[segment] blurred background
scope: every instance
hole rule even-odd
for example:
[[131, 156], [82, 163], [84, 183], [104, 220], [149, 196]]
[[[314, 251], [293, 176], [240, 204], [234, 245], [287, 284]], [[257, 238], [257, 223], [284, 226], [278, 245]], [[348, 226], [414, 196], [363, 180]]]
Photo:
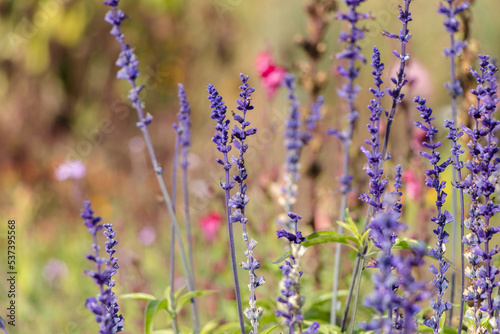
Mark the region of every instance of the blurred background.
[[[140, 132], [136, 127], [136, 116], [127, 99], [128, 83], [116, 80], [118, 47], [103, 19], [107, 9], [100, 0], [0, 0], [0, 145], [0, 211], [3, 222], [0, 231], [0, 278], [6, 273], [6, 228], [8, 218], [17, 220], [17, 326], [8, 333], [97, 333], [93, 317], [84, 307], [85, 298], [97, 294], [97, 288], [83, 272], [93, 267], [85, 258], [93, 241], [80, 217], [84, 198], [92, 201], [95, 212], [117, 229], [119, 271], [116, 277], [118, 294], [143, 291], [161, 297], [168, 282], [170, 225]], [[325, 134], [327, 129], [345, 126], [346, 105], [335, 93], [342, 83], [334, 55], [344, 47], [337, 43], [337, 35], [347, 26], [334, 18], [335, 9], [346, 10], [343, 1], [143, 0], [122, 0], [119, 7], [130, 17], [123, 24], [126, 41], [133, 46], [140, 61], [140, 83], [147, 85], [142, 96], [155, 121], [149, 128], [170, 189], [175, 135], [172, 127], [178, 110], [177, 83], [184, 83], [192, 109], [193, 135], [189, 170], [190, 184], [189, 191], [195, 250], [196, 287], [218, 291], [199, 300], [203, 324], [212, 319], [221, 324], [237, 321], [224, 218], [224, 198], [218, 182], [223, 173], [215, 158], [219, 156], [211, 139], [214, 132], [206, 90], [210, 82], [217, 88], [231, 111], [236, 108], [240, 72], [250, 75], [250, 84], [257, 89], [253, 97], [255, 108], [247, 117], [259, 131], [250, 140], [247, 161], [250, 204], [248, 210], [250, 234], [260, 243], [255, 250], [267, 282], [257, 295], [267, 309], [265, 321], [272, 322], [280, 272], [274, 261], [284, 252], [284, 242], [275, 238], [276, 218], [282, 213], [278, 201], [284, 159], [283, 132], [288, 109], [285, 89], [274, 86], [262, 72], [263, 61], [272, 59], [275, 69], [285, 69], [300, 77], [298, 91], [305, 114], [317, 94], [325, 95], [324, 116], [310, 145], [303, 151], [302, 176], [295, 211], [302, 215], [304, 233], [337, 228], [335, 222], [339, 214], [340, 141]], [[439, 1], [421, 0], [412, 2], [411, 31], [408, 96], [426, 95], [440, 122], [450, 115], [449, 97], [443, 83], [448, 80], [449, 66], [442, 49], [450, 43], [437, 10]], [[395, 164], [402, 164], [405, 175], [404, 219], [411, 226], [405, 235], [430, 242], [433, 236], [428, 218], [433, 212], [433, 198], [422, 183], [426, 163], [417, 154], [422, 137], [411, 125], [418, 115], [411, 102], [402, 104], [397, 114], [389, 148], [393, 159], [385, 165], [391, 184]], [[497, 0], [485, 0], [476, 2], [465, 16], [469, 46], [459, 62], [460, 77], [467, 91], [473, 83], [465, 71], [479, 53], [500, 56], [500, 30]], [[396, 0], [369, 0], [360, 7], [377, 17], [362, 23], [367, 29], [362, 52], [370, 61], [372, 45], [379, 46], [386, 66], [385, 83], [399, 66], [391, 51], [399, 48], [396, 41], [381, 37], [380, 30], [400, 31]], [[315, 307], [308, 317], [328, 321], [329, 303], [325, 295], [332, 286], [333, 244], [314, 247], [304, 264], [304, 293]], [[355, 103], [360, 114], [352, 147], [354, 183], [348, 205], [355, 220], [364, 217], [367, 208], [357, 198], [369, 188], [363, 169], [365, 158], [358, 149], [368, 137], [366, 127], [372, 80], [369, 66], [363, 66], [358, 82], [363, 89]], [[119, 303], [126, 320], [125, 333], [142, 333], [144, 302], [122, 299]], [[319, 55], [307, 50], [309, 38], [318, 32], [304, 8], [312, 3], [328, 3], [327, 22], [313, 46]], [[346, 289], [355, 253], [345, 250], [340, 287]], [[5, 310], [7, 285], [3, 278], [0, 284], [0, 309]], [[466, 108], [472, 103], [468, 96], [460, 100], [462, 122], [466, 122]], [[244, 258], [239, 226], [235, 230], [239, 260]], [[179, 265], [176, 274], [176, 288], [186, 285]], [[247, 300], [246, 272], [241, 271], [243, 300]], [[79, 160], [70, 170], [58, 169], [67, 160]], [[190, 317], [188, 310], [181, 314], [181, 323], [188, 324]], [[166, 327], [160, 316], [158, 328]], [[427, 275], [425, 267], [419, 275]]]

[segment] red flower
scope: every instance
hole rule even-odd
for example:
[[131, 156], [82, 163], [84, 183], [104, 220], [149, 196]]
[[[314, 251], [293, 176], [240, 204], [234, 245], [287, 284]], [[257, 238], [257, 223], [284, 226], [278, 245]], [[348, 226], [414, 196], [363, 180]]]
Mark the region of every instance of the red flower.
[[217, 236], [218, 231], [220, 227], [222, 224], [222, 216], [218, 213], [213, 211], [200, 218], [202, 231], [204, 236], [206, 240], [210, 242], [214, 241]]
[[281, 84], [286, 73], [286, 69], [276, 64], [270, 52], [268, 50], [263, 52], [259, 53], [256, 59], [256, 67], [259, 74], [263, 81], [264, 86], [267, 94], [269, 98], [273, 98], [277, 90]]

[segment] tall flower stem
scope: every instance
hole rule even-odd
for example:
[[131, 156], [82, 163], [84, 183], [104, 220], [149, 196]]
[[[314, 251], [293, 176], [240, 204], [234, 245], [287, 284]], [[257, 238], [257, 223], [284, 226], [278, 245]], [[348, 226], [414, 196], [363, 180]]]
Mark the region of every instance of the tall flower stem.
[[[137, 87], [136, 80], [139, 74], [137, 58], [130, 46], [125, 43], [123, 34], [121, 31], [121, 24], [125, 18], [125, 14], [117, 8], [119, 0], [108, 0], [103, 3], [112, 7], [106, 16], [106, 21], [113, 25], [111, 33], [119, 43], [121, 50], [120, 56], [117, 62], [118, 66], [122, 67], [117, 76], [118, 78], [128, 80], [132, 87], [129, 93], [129, 99], [137, 113], [139, 121], [137, 125], [143, 134], [154, 171], [167, 209], [171, 219], [171, 223], [174, 227], [177, 240], [180, 249], [181, 257], [189, 291], [194, 292], [194, 281], [187, 258], [184, 245], [171, 199], [163, 176], [164, 170], [158, 162], [152, 141], [147, 127], [152, 123], [152, 117], [150, 114], [144, 115], [143, 103], [139, 96], [143, 86]], [[196, 302], [194, 302], [192, 307], [193, 327], [194, 333], [199, 333], [199, 317]]]
[[[178, 120], [178, 124], [174, 124], [174, 128], [176, 132], [176, 147], [174, 172], [177, 176], [177, 163], [182, 167], [182, 181], [184, 200], [184, 208], [186, 231], [186, 237], [188, 244], [188, 254], [190, 265], [191, 274], [194, 278], [194, 267], [193, 250], [191, 232], [191, 227], [189, 207], [188, 184], [188, 178], [187, 169], [189, 164], [188, 157], [188, 152], [191, 145], [191, 125], [190, 114], [191, 112], [190, 105], [187, 99], [185, 90], [182, 84], [178, 84], [179, 111], [177, 116]], [[195, 301], [194, 297], [190, 297], [190, 301], [193, 307]], [[181, 152], [179, 159], [179, 148]]]
[[[458, 31], [459, 23], [455, 16], [469, 7], [469, 2], [454, 7], [456, 0], [445, 0], [448, 6], [441, 3], [439, 8], [438, 13], [445, 15], [444, 25], [450, 37], [450, 47], [445, 49], [445, 55], [450, 59], [450, 83], [445, 84], [451, 97], [452, 120], [453, 124], [457, 124], [458, 119], [457, 104], [457, 98], [463, 94], [462, 87], [456, 77], [456, 58], [466, 45], [459, 40], [455, 40], [455, 35]], [[458, 220], [458, 201], [456, 187], [452, 189], [453, 216], [455, 221], [453, 225], [452, 236], [452, 261], [456, 264], [457, 224], [460, 224], [461, 230], [460, 241], [464, 236], [463, 224], [464, 220], [464, 211], [463, 188], [458, 188], [460, 199], [460, 223]], [[464, 245], [461, 242], [461, 295], [464, 290], [464, 274], [465, 262], [463, 249]], [[452, 179], [455, 186], [457, 184], [457, 178], [460, 173], [460, 156], [455, 156], [455, 166]], [[451, 295], [450, 302], [454, 304], [454, 298], [456, 275], [456, 271], [453, 270], [451, 278]], [[461, 329], [463, 318], [463, 312], [464, 304], [460, 295], [461, 303], [461, 307], [459, 325]], [[448, 325], [451, 326], [453, 317], [453, 309], [452, 307], [448, 321]], [[461, 176], [459, 181], [461, 182]]]
[[[400, 60], [400, 66], [397, 73], [397, 77], [392, 80], [396, 82], [394, 90], [387, 91], [392, 98], [392, 104], [390, 112], [387, 117], [386, 130], [382, 147], [380, 165], [380, 169], [387, 158], [387, 148], [391, 129], [397, 106], [405, 96], [401, 92], [402, 88], [407, 84], [405, 69], [406, 63], [410, 56], [406, 52], [406, 47], [411, 37], [407, 26], [412, 19], [409, 9], [411, 0], [404, 0], [404, 9], [400, 4], [399, 9], [399, 20], [404, 24], [399, 35], [389, 33], [385, 31], [382, 33], [387, 37], [395, 39], [399, 39], [401, 47], [401, 52], [394, 51], [395, 56]], [[361, 278], [361, 273], [366, 253], [368, 249], [367, 242], [359, 252], [356, 258], [346, 303], [342, 319], [341, 327], [341, 331], [345, 331], [351, 301], [353, 297], [353, 293], [356, 286], [361, 286], [355, 282]], [[363, 233], [365, 232], [371, 216], [373, 212], [373, 208], [369, 206], [364, 224]], [[358, 302], [355, 298], [354, 303]]]
[[414, 100], [417, 104], [416, 108], [420, 113], [423, 122], [415, 121], [413, 125], [426, 132], [429, 143], [423, 141], [422, 146], [429, 149], [429, 153], [424, 151], [420, 152], [421, 156], [429, 160], [431, 167], [425, 174], [427, 177], [425, 181], [425, 185], [435, 190], [436, 196], [436, 200], [437, 216], [430, 218], [437, 226], [433, 231], [437, 238], [436, 247], [429, 252], [429, 255], [437, 259], [439, 264], [437, 269], [433, 264], [429, 269], [436, 277], [431, 283], [434, 287], [437, 295], [430, 303], [434, 313], [432, 317], [424, 320], [424, 324], [433, 330], [433, 334], [439, 334], [441, 331], [441, 319], [444, 313], [452, 307], [451, 302], [444, 302], [444, 294], [448, 286], [449, 281], [446, 277], [446, 273], [451, 265], [446, 262], [444, 255], [449, 236], [445, 229], [446, 224], [453, 222], [453, 215], [447, 211], [442, 209], [447, 195], [444, 191], [446, 185], [446, 181], [442, 181], [440, 176], [451, 163], [451, 157], [442, 163], [440, 163], [440, 153], [436, 150], [441, 146], [441, 142], [435, 141], [438, 130], [432, 124], [435, 118], [432, 114], [433, 110], [426, 105], [426, 99], [417, 96]]
[[227, 108], [222, 98], [212, 84], [207, 86], [208, 98], [211, 104], [212, 113], [211, 116], [217, 123], [215, 127], [216, 132], [211, 141], [217, 145], [217, 150], [223, 154], [223, 160], [219, 159], [215, 159], [223, 167], [225, 174], [225, 183], [221, 183], [221, 187], [225, 192], [225, 201], [230, 252], [231, 263], [237, 308], [241, 333], [246, 334], [241, 301], [241, 295], [236, 260], [233, 229], [231, 216], [230, 191], [236, 183], [230, 179], [230, 170], [232, 166], [228, 158], [228, 152], [233, 148], [229, 143], [229, 126], [230, 120], [226, 119], [226, 114]]
[[[178, 334], [178, 329], [177, 316], [175, 311], [174, 296], [175, 286], [174, 288], [175, 274], [175, 228], [172, 223], [171, 230], [170, 255], [170, 293], [169, 295], [170, 299], [170, 303], [172, 306], [172, 325], [174, 333]], [[176, 204], [177, 184], [177, 167], [179, 151], [179, 135], [177, 132], [176, 137], [174, 156], [174, 161], [172, 177], [172, 205], [175, 211]]]
[[[451, 153], [454, 158], [454, 170], [456, 170], [458, 179], [458, 183], [454, 183], [454, 187], [459, 189], [460, 205], [460, 226], [461, 240], [463, 240], [464, 234], [465, 207], [464, 198], [463, 181], [461, 169], [463, 168], [463, 164], [460, 160], [460, 156], [465, 152], [461, 148], [461, 144], [458, 144], [458, 140], [463, 134], [463, 132], [458, 132], [454, 121], [446, 121], [444, 126], [450, 129], [447, 138], [451, 140], [453, 144], [452, 146]], [[465, 289], [465, 259], [464, 255], [465, 247], [463, 242], [461, 242], [461, 281], [460, 308], [458, 328], [460, 332], [461, 330], [463, 322], [464, 304], [462, 295]], [[452, 309], [450, 312], [450, 319], [452, 316]], [[453, 293], [452, 293], [450, 303], [453, 298]]]
[[[357, 42], [365, 37], [364, 31], [357, 26], [359, 21], [370, 17], [370, 14], [360, 13], [357, 12], [357, 7], [366, 0], [359, 0], [351, 1], [343, 0], [349, 8], [348, 13], [338, 13], [337, 18], [341, 20], [346, 20], [349, 24], [349, 32], [343, 32], [340, 34], [339, 41], [348, 43], [348, 47], [337, 55], [337, 59], [347, 59], [347, 67], [339, 66], [337, 71], [345, 78], [346, 82], [339, 91], [338, 95], [346, 100], [348, 107], [347, 119], [348, 123], [347, 131], [343, 134], [336, 130], [330, 130], [329, 133], [336, 136], [342, 141], [343, 153], [342, 175], [340, 179], [342, 186], [342, 194], [339, 211], [339, 221], [345, 221], [345, 211], [347, 207], [347, 198], [351, 188], [351, 181], [352, 177], [349, 173], [349, 165], [350, 161], [349, 150], [351, 146], [355, 123], [358, 116], [355, 106], [355, 100], [361, 88], [355, 84], [355, 80], [359, 75], [359, 71], [356, 67], [357, 59], [366, 64], [366, 58], [360, 53], [361, 49]], [[333, 272], [332, 291], [333, 295], [331, 304], [330, 323], [335, 326], [338, 300], [338, 285], [340, 270], [341, 244], [336, 244]], [[338, 230], [339, 234], [343, 232], [343, 227], [339, 225]]]

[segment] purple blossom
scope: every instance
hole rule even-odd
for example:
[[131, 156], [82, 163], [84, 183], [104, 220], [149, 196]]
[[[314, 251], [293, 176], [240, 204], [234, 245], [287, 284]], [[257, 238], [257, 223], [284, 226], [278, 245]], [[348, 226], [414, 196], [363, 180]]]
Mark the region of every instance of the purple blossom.
[[[451, 43], [450, 47], [444, 49], [445, 55], [451, 59], [452, 59], [452, 66], [454, 71], [455, 62], [455, 58], [465, 47], [465, 43], [459, 40], [456, 40], [454, 35], [458, 32], [459, 22], [456, 16], [461, 12], [469, 8], [469, 2], [465, 2], [459, 5], [456, 5], [457, 0], [444, 0], [444, 3], [441, 3], [437, 12], [441, 14], [446, 18], [443, 23], [450, 36]], [[460, 82], [455, 79], [455, 73], [452, 73], [452, 79], [451, 83], [446, 83], [446, 87], [449, 91], [452, 98], [455, 98], [462, 95], [463, 91]], [[447, 6], [444, 5], [446, 2]]]
[[370, 178], [370, 194], [361, 194], [361, 199], [373, 207], [373, 215], [383, 210], [382, 196], [386, 187], [387, 181], [382, 179], [383, 170], [381, 167], [383, 162], [383, 158], [380, 149], [380, 118], [383, 110], [381, 104], [381, 99], [385, 93], [381, 88], [382, 83], [381, 76], [383, 75], [384, 65], [380, 59], [380, 52], [375, 46], [373, 50], [371, 66], [375, 69], [372, 72], [376, 88], [369, 88], [374, 97], [370, 102], [368, 107], [370, 111], [370, 115], [369, 120], [372, 122], [366, 126], [370, 135], [370, 140], [365, 140], [365, 144], [370, 146], [370, 151], [364, 147], [361, 147], [361, 151], [366, 155], [368, 163], [365, 166], [366, 173]]
[[253, 255], [254, 249], [257, 243], [254, 239], [250, 239], [247, 230], [247, 224], [248, 220], [245, 216], [245, 208], [249, 200], [246, 194], [247, 187], [246, 180], [248, 176], [245, 164], [244, 156], [248, 149], [247, 138], [255, 134], [257, 130], [254, 128], [249, 128], [250, 122], [246, 120], [246, 116], [247, 112], [255, 108], [251, 103], [251, 96], [255, 89], [249, 86], [248, 81], [249, 77], [242, 74], [239, 75], [242, 83], [240, 87], [240, 99], [237, 99], [237, 108], [242, 114], [234, 113], [233, 117], [235, 122], [239, 123], [240, 125], [235, 124], [231, 133], [233, 146], [240, 152], [238, 157], [233, 156], [231, 162], [238, 167], [238, 174], [233, 176], [233, 180], [237, 182], [239, 186], [239, 191], [229, 200], [229, 205], [234, 209], [230, 218], [231, 223], [240, 222], [243, 230], [243, 239], [245, 243], [246, 249], [247, 262], [241, 262], [242, 269], [249, 271], [250, 281], [249, 287], [250, 293], [249, 303], [250, 308], [245, 309], [244, 314], [250, 321], [253, 327], [249, 334], [258, 334], [259, 319], [262, 315], [263, 309], [256, 306], [256, 300], [255, 289], [266, 282], [263, 276], [257, 277], [255, 270], [260, 267], [260, 262], [254, 259]]
[[[498, 172], [500, 160], [498, 156], [499, 150], [495, 136], [500, 124], [493, 116], [496, 111], [499, 100], [497, 96], [497, 68], [495, 63], [490, 61], [489, 56], [479, 55], [480, 63], [480, 71], [470, 70], [478, 85], [476, 89], [471, 90], [472, 94], [476, 96], [477, 104], [468, 110], [474, 121], [472, 130], [462, 124], [462, 129], [471, 139], [468, 146], [471, 159], [465, 163], [465, 167], [470, 171], [470, 175], [461, 183], [472, 202], [469, 212], [469, 217], [465, 222], [465, 226], [470, 230], [470, 234], [464, 236], [463, 243], [468, 246], [465, 255], [472, 267], [465, 272], [471, 280], [473, 285], [464, 293], [464, 299], [474, 301], [473, 316], [474, 325], [479, 329], [480, 323], [478, 316], [478, 309], [492, 317], [499, 307], [492, 297], [493, 290], [498, 284], [495, 276], [500, 272], [493, 264], [493, 258], [499, 251], [498, 246], [490, 247], [490, 241], [500, 228], [490, 225], [491, 218], [500, 210], [500, 205], [495, 203], [495, 186], [498, 182]], [[498, 324], [498, 313], [494, 315]], [[479, 306], [480, 299], [484, 300]]]
[[[285, 238], [289, 240], [291, 248], [291, 254], [281, 267], [283, 277], [280, 284], [281, 295], [277, 299], [280, 309], [275, 312], [276, 317], [283, 317], [288, 328], [288, 334], [294, 334], [296, 327], [302, 328], [302, 323], [304, 319], [301, 308], [303, 304], [304, 297], [300, 295], [301, 277], [303, 273], [300, 269], [300, 264], [306, 248], [300, 244], [305, 240], [298, 228], [298, 224], [302, 217], [292, 212], [288, 212], [288, 216], [294, 224], [294, 233], [284, 230], [276, 231], [278, 238]], [[317, 333], [319, 326], [318, 322], [314, 322], [305, 333]]]
[[451, 157], [442, 163], [440, 163], [440, 155], [437, 149], [441, 146], [441, 142], [435, 142], [434, 139], [438, 132], [437, 128], [432, 125], [432, 121], [435, 119], [432, 115], [433, 110], [426, 105], [426, 99], [417, 96], [414, 100], [417, 104], [417, 108], [424, 122], [417, 121], [413, 123], [419, 128], [426, 132], [429, 142], [423, 142], [422, 145], [426, 148], [430, 150], [430, 153], [424, 152], [419, 153], [424, 157], [429, 160], [431, 167], [426, 173], [427, 177], [425, 183], [427, 186], [435, 190], [437, 198], [436, 202], [437, 216], [430, 219], [438, 225], [434, 231], [437, 237], [436, 248], [431, 250], [430, 255], [434, 257], [438, 260], [438, 268], [431, 264], [430, 270], [436, 277], [431, 283], [434, 285], [437, 295], [436, 299], [431, 300], [431, 306], [434, 311], [434, 315], [429, 319], [424, 320], [424, 324], [433, 330], [434, 334], [438, 334], [440, 330], [440, 320], [444, 312], [451, 309], [451, 303], [443, 300], [444, 294], [448, 286], [449, 282], [445, 275], [451, 265], [445, 261], [444, 254], [446, 249], [445, 245], [448, 241], [449, 235], [445, 230], [445, 225], [454, 221], [451, 213], [446, 210], [442, 210], [447, 195], [444, 191], [446, 181], [441, 181], [440, 176], [451, 163]]
[[[117, 302], [117, 298], [112, 289], [116, 283], [112, 279], [119, 267], [117, 263], [117, 258], [113, 257], [116, 251], [114, 248], [118, 242], [114, 239], [115, 235], [111, 224], [101, 224], [101, 217], [94, 217], [94, 212], [91, 208], [90, 202], [86, 200], [84, 210], [81, 216], [84, 220], [84, 224], [92, 235], [94, 240], [92, 247], [94, 254], [87, 254], [87, 259], [95, 263], [96, 267], [96, 271], [88, 270], [87, 275], [92, 278], [99, 287], [99, 294], [95, 297], [87, 298], [85, 305], [91, 312], [95, 314], [95, 318], [100, 327], [99, 334], [114, 334], [122, 331], [124, 326], [124, 320], [122, 315], [118, 315], [119, 308]], [[108, 258], [100, 257], [100, 247], [97, 241], [97, 232], [104, 230], [104, 234], [107, 238], [105, 245], [106, 252], [109, 254]]]
[[189, 148], [191, 145], [191, 122], [190, 118], [191, 111], [189, 101], [187, 101], [186, 93], [184, 88], [182, 84], [178, 84], [178, 95], [180, 108], [177, 116], [178, 120], [178, 124], [174, 124], [174, 128], [179, 136], [179, 142], [181, 149], [181, 159], [180, 164], [182, 168], [188, 168], [188, 156]]

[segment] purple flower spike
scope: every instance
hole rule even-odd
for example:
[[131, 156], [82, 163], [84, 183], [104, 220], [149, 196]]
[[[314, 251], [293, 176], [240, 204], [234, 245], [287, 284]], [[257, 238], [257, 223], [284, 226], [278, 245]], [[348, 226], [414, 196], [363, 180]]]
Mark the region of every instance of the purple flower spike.
[[[85, 226], [89, 228], [89, 233], [93, 235], [94, 242], [92, 246], [94, 253], [86, 255], [88, 259], [96, 264], [96, 271], [88, 271], [87, 275], [92, 278], [99, 287], [99, 294], [95, 297], [87, 298], [85, 305], [91, 312], [95, 314], [95, 318], [100, 327], [99, 334], [114, 334], [122, 331], [124, 326], [124, 320], [122, 315], [118, 315], [119, 309], [116, 296], [112, 289], [116, 283], [112, 279], [119, 267], [117, 263], [117, 258], [113, 257], [116, 251], [114, 248], [118, 242], [114, 239], [115, 235], [111, 224], [100, 224], [102, 217], [94, 217], [94, 212], [91, 208], [91, 203], [86, 200], [84, 210], [81, 216], [84, 220]], [[108, 254], [108, 258], [100, 257], [100, 248], [97, 242], [97, 232], [105, 228], [104, 234], [107, 238], [105, 245], [106, 251]]]
[[446, 210], [442, 210], [447, 195], [444, 191], [446, 181], [441, 181], [440, 176], [451, 163], [451, 158], [440, 164], [441, 157], [437, 149], [441, 146], [441, 142], [435, 142], [434, 139], [438, 132], [437, 128], [432, 125], [432, 121], [435, 119], [432, 115], [433, 110], [426, 105], [426, 99], [417, 96], [414, 100], [417, 104], [417, 108], [424, 122], [417, 121], [413, 124], [419, 128], [426, 131], [429, 142], [423, 142], [422, 145], [426, 148], [430, 150], [430, 153], [424, 152], [420, 152], [424, 158], [428, 159], [432, 168], [426, 172], [427, 177], [425, 183], [429, 187], [435, 190], [437, 198], [436, 202], [437, 216], [430, 219], [438, 225], [434, 232], [437, 237], [436, 248], [431, 250], [430, 255], [434, 257], [438, 260], [438, 268], [431, 264], [430, 271], [437, 277], [431, 282], [434, 286], [438, 297], [430, 302], [435, 314], [429, 319], [424, 320], [424, 324], [433, 330], [433, 333], [438, 334], [440, 331], [440, 320], [444, 312], [451, 309], [451, 303], [443, 300], [444, 294], [449, 282], [445, 275], [450, 266], [445, 260], [444, 255], [446, 249], [445, 245], [448, 241], [449, 235], [445, 230], [445, 225], [454, 221], [451, 213]]
[[254, 239], [250, 239], [247, 230], [247, 224], [248, 220], [245, 216], [245, 208], [249, 200], [246, 194], [247, 187], [246, 180], [248, 176], [245, 164], [244, 156], [248, 149], [248, 145], [245, 140], [257, 132], [256, 128], [250, 128], [250, 122], [246, 120], [246, 113], [255, 108], [251, 103], [251, 96], [255, 89], [248, 84], [249, 77], [240, 73], [240, 79], [242, 83], [240, 87], [240, 99], [237, 100], [237, 108], [242, 114], [234, 113], [233, 117], [235, 122], [239, 123], [239, 126], [235, 125], [231, 133], [233, 145], [240, 152], [238, 157], [233, 156], [231, 160], [238, 168], [238, 174], [233, 176], [234, 181], [238, 182], [239, 190], [229, 201], [229, 205], [234, 209], [230, 219], [232, 223], [237, 222], [241, 223], [243, 231], [243, 239], [245, 243], [246, 249], [247, 262], [241, 262], [242, 268], [249, 271], [250, 280], [249, 289], [250, 293], [249, 304], [250, 307], [245, 309], [244, 314], [250, 321], [253, 328], [250, 334], [258, 334], [259, 319], [263, 313], [262, 307], [256, 307], [256, 288], [264, 284], [265, 280], [263, 276], [258, 277], [254, 271], [260, 267], [260, 262], [254, 259], [253, 255], [254, 249], [257, 243]]
[[370, 102], [369, 108], [370, 112], [370, 119], [371, 123], [366, 126], [370, 135], [370, 139], [365, 141], [365, 144], [370, 146], [370, 151], [364, 147], [361, 147], [361, 151], [367, 156], [367, 163], [365, 167], [366, 173], [370, 178], [370, 194], [361, 194], [361, 199], [373, 207], [373, 215], [383, 210], [382, 196], [386, 187], [387, 181], [382, 179], [383, 170], [382, 167], [383, 158], [380, 149], [380, 118], [383, 110], [381, 104], [381, 99], [385, 94], [381, 87], [383, 83], [381, 76], [383, 75], [384, 65], [380, 59], [380, 52], [375, 46], [373, 50], [371, 66], [375, 69], [372, 72], [376, 88], [371, 88], [370, 91], [374, 97]]
[[178, 94], [180, 109], [177, 117], [179, 122], [173, 126], [179, 135], [179, 141], [182, 153], [181, 158], [180, 164], [182, 168], [188, 168], [188, 152], [191, 145], [191, 124], [190, 115], [191, 111], [189, 102], [187, 100], [186, 93], [184, 88], [182, 84], [178, 84]]
[[[291, 255], [280, 268], [282, 271], [283, 277], [280, 284], [281, 294], [277, 299], [279, 309], [274, 313], [278, 317], [282, 317], [288, 329], [288, 333], [295, 333], [295, 329], [298, 325], [301, 328], [304, 318], [302, 314], [302, 306], [304, 302], [304, 297], [300, 295], [300, 288], [302, 272], [300, 269], [300, 264], [306, 248], [300, 244], [306, 240], [298, 229], [298, 224], [302, 217], [292, 212], [288, 212], [288, 216], [294, 224], [294, 233], [283, 230], [275, 232], [279, 238], [285, 238], [289, 240], [291, 248]], [[317, 333], [319, 325], [316, 321], [303, 333]]]
[[500, 229], [491, 225], [491, 219], [500, 209], [500, 205], [496, 204], [495, 197], [495, 187], [499, 180], [498, 172], [500, 161], [495, 134], [499, 127], [500, 123], [493, 115], [496, 111], [499, 100], [497, 96], [497, 68], [495, 63], [490, 61], [489, 56], [479, 55], [480, 71], [476, 71], [471, 68], [471, 73], [478, 83], [477, 88], [470, 91], [477, 97], [477, 104], [469, 109], [469, 113], [474, 119], [474, 127], [470, 129], [462, 125], [462, 129], [471, 139], [468, 146], [471, 159], [465, 163], [465, 167], [469, 170], [471, 174], [460, 184], [471, 198], [472, 203], [469, 212], [469, 216], [464, 225], [471, 231], [462, 241], [466, 246], [465, 256], [472, 266], [466, 270], [466, 274], [471, 280], [472, 284], [464, 293], [464, 300], [470, 300], [474, 301], [474, 307], [469, 308], [469, 315], [473, 320], [475, 327], [479, 329], [481, 325], [481, 316], [489, 316], [496, 320], [492, 329], [498, 331], [499, 320], [498, 315], [498, 304], [493, 297], [493, 291], [499, 284], [496, 278], [499, 271], [493, 264], [493, 258], [499, 251], [497, 246], [491, 247], [490, 242], [494, 236]]

